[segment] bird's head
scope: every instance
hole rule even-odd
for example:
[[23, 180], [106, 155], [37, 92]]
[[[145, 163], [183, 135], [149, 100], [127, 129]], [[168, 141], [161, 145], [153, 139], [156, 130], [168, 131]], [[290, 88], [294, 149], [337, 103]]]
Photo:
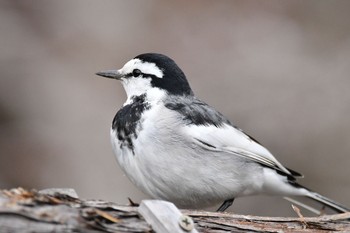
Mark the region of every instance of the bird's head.
[[116, 79], [121, 81], [128, 97], [137, 96], [144, 94], [146, 94], [151, 91], [158, 91], [172, 95], [193, 95], [193, 94], [185, 75], [173, 60], [166, 56], [161, 54], [151, 53], [146, 53], [137, 56], [129, 61], [119, 70], [109, 70], [96, 73], [97, 75], [109, 78]]

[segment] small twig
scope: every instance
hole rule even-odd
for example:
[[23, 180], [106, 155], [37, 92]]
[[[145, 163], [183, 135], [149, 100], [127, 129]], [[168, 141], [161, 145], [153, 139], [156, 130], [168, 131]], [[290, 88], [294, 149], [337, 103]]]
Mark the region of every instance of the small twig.
[[298, 215], [300, 219], [300, 223], [301, 221], [304, 227], [305, 230], [308, 226], [307, 221], [306, 223], [305, 218], [301, 213], [300, 209], [296, 206], [292, 204], [292, 206], [291, 204], [292, 208], [297, 215]]

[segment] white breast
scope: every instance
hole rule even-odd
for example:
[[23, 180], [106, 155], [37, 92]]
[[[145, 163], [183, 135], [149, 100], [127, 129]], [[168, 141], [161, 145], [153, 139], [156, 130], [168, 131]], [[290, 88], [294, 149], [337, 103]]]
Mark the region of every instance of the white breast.
[[[244, 172], [255, 170], [257, 174], [263, 173], [261, 167], [253, 163], [247, 164], [239, 158], [237, 158], [227, 153], [209, 151], [199, 147], [186, 135], [186, 131], [183, 126], [183, 122], [178, 113], [168, 109], [161, 104], [153, 105], [151, 109], [145, 112], [141, 119], [142, 124], [137, 137], [133, 142], [135, 155], [128, 148], [120, 148], [120, 143], [116, 137], [115, 131], [111, 130], [111, 137], [114, 150], [118, 161], [121, 167], [133, 183], [144, 192], [155, 198], [169, 200], [181, 207], [198, 207], [209, 206], [230, 198], [242, 195], [254, 194], [252, 190], [258, 190], [262, 184], [259, 176], [254, 177]], [[246, 171], [238, 168], [244, 166], [248, 167]], [[249, 177], [249, 180], [242, 179], [242, 177]], [[248, 191], [247, 186], [254, 187]]]

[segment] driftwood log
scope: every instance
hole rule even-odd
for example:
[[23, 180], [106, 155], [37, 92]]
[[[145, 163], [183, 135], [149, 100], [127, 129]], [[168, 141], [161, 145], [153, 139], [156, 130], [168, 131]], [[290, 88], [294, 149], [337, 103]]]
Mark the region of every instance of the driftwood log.
[[122, 206], [109, 202], [97, 200], [85, 200], [79, 199], [74, 190], [66, 189], [58, 189], [38, 191], [33, 190], [29, 191], [21, 188], [9, 190], [0, 190], [0, 232], [100, 232], [198, 232], [327, 232], [331, 231], [340, 232], [350, 232], [350, 213], [331, 215], [326, 215], [318, 217], [307, 217], [299, 216], [299, 218], [263, 217], [225, 213], [210, 212], [187, 210], [179, 210], [171, 203], [159, 201], [143, 201], [139, 207], [131, 206]]

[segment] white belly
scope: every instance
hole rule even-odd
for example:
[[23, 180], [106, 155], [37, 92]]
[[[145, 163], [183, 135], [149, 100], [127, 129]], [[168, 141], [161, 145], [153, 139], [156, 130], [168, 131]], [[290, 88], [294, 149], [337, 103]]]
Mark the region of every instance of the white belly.
[[[231, 198], [252, 194], [261, 188], [262, 183], [258, 176], [255, 178], [248, 174], [241, 174], [246, 171], [238, 168], [244, 165], [256, 170], [256, 174], [260, 174], [261, 167], [254, 164], [248, 164], [229, 154], [209, 151], [199, 147], [184, 135], [182, 135], [178, 120], [174, 119], [170, 122], [171, 116], [167, 115], [167, 110], [162, 108], [163, 116], [157, 115], [157, 110], [151, 112], [147, 112], [147, 122], [143, 120], [142, 129], [138, 134], [137, 138], [133, 140], [134, 154], [128, 147], [121, 147], [115, 131], [111, 130], [111, 137], [113, 148], [117, 158], [118, 162], [125, 173], [134, 184], [140, 189], [154, 198], [162, 199], [172, 201], [180, 207], [201, 207], [210, 206]], [[167, 124], [162, 120], [166, 119]], [[168, 114], [172, 114], [169, 110]]]

